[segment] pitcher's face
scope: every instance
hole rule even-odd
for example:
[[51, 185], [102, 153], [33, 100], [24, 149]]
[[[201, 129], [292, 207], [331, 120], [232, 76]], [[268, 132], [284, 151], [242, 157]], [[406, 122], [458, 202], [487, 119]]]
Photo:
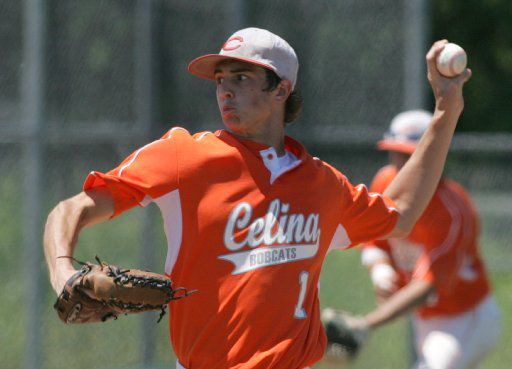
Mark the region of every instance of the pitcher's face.
[[264, 91], [267, 85], [266, 74], [264, 69], [253, 64], [243, 62], [234, 60], [228, 60], [220, 63], [215, 70], [215, 78], [217, 85], [216, 95], [219, 108], [224, 125], [233, 132], [238, 134], [245, 135], [255, 131], [261, 131], [261, 126], [268, 123], [275, 108], [274, 91]]

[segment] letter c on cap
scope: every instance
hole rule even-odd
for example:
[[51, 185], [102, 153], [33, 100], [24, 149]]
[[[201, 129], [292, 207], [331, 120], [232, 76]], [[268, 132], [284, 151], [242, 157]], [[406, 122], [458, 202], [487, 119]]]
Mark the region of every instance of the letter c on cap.
[[241, 43], [244, 41], [242, 37], [241, 36], [238, 36], [231, 38], [226, 41], [223, 46], [222, 49], [226, 51], [229, 51], [237, 49], [240, 47], [241, 47]]

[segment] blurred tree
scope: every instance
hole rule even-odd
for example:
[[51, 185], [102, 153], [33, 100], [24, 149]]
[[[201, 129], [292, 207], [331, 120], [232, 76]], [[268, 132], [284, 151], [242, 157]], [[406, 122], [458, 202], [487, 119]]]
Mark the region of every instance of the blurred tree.
[[107, 121], [130, 122], [134, 119], [133, 99], [134, 41], [134, 1], [115, 0], [111, 1], [49, 0], [47, 25], [48, 29], [47, 44], [47, 70], [48, 80], [47, 93], [48, 115], [51, 122], [94, 122]]
[[465, 91], [465, 102], [464, 123], [457, 128], [462, 131], [512, 131], [512, 3], [508, 0], [470, 0], [464, 1], [434, 0], [432, 11], [432, 40], [445, 38], [464, 47], [468, 54], [468, 66], [473, 70], [473, 76]]
[[[390, 3], [384, 0], [334, 2], [325, 0], [316, 2], [284, 0], [277, 2], [254, 0], [246, 2], [245, 26], [266, 27], [284, 36], [295, 46], [300, 57], [302, 74], [299, 83], [306, 102], [302, 119], [307, 122], [318, 120], [318, 110], [322, 111], [322, 122], [334, 125], [351, 122], [357, 127], [360, 119], [370, 126], [387, 121], [394, 113], [401, 87], [399, 78], [381, 78], [396, 72], [397, 61], [393, 56], [400, 52], [403, 2]], [[85, 2], [77, 0], [48, 0], [48, 32], [46, 57], [48, 82], [46, 99], [50, 121], [116, 121], [129, 122], [134, 120], [133, 95], [134, 0], [96, 0]], [[468, 51], [469, 65], [475, 74], [465, 90], [466, 107], [459, 131], [512, 131], [512, 21], [512, 2], [505, 0], [470, 0], [464, 1], [432, 0], [432, 39], [446, 38], [463, 46]], [[220, 123], [211, 85], [190, 77], [185, 71], [188, 61], [205, 52], [217, 52], [219, 42], [232, 32], [224, 23], [229, 17], [221, 0], [211, 0], [201, 3], [174, 0], [158, 3], [158, 76], [157, 107], [160, 124], [187, 124], [193, 129]], [[22, 12], [20, 2], [5, 0], [0, 4], [0, 40], [10, 47], [0, 62], [5, 72], [0, 74], [2, 88], [0, 120], [6, 122], [16, 120], [16, 109], [11, 106], [19, 93], [18, 79], [21, 54], [22, 36], [20, 27]], [[351, 78], [362, 70], [366, 73], [365, 87], [354, 86]], [[377, 104], [390, 107], [385, 111], [367, 112], [368, 108]], [[311, 103], [321, 94], [338, 99], [324, 99], [315, 105]], [[192, 89], [198, 91], [192, 100], [186, 93]]]

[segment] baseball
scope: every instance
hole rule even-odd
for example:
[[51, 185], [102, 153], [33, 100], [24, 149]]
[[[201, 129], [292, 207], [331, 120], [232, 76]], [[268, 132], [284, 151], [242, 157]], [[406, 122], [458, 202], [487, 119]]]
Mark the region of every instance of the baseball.
[[444, 48], [440, 53], [436, 61], [437, 68], [441, 74], [447, 77], [454, 77], [460, 74], [465, 70], [467, 63], [467, 57], [466, 53], [463, 48], [456, 44], [452, 43], [447, 43]]

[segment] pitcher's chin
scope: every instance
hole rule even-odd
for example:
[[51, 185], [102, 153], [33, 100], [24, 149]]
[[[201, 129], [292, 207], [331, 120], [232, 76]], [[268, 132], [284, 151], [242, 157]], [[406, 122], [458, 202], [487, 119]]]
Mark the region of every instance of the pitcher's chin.
[[222, 118], [223, 122], [226, 128], [235, 133], [241, 133], [245, 132], [246, 128], [244, 124], [243, 123], [237, 115], [231, 112], [228, 112], [224, 114], [223, 113]]

